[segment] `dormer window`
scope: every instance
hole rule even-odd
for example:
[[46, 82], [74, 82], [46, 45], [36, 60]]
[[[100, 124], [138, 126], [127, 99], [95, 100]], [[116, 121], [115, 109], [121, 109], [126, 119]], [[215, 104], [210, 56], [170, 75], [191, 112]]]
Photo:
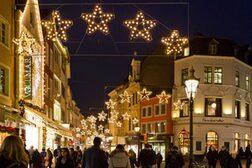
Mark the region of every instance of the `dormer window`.
[[219, 42], [214, 39], [212, 39], [209, 43], [208, 47], [208, 51], [210, 55], [216, 55], [218, 51], [218, 46]]

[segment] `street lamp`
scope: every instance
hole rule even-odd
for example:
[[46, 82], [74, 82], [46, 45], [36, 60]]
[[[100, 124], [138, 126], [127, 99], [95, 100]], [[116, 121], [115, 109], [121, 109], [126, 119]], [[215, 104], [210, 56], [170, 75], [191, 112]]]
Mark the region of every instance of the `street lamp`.
[[189, 130], [190, 130], [189, 134], [190, 138], [189, 161], [189, 168], [191, 168], [194, 166], [192, 165], [193, 159], [193, 110], [194, 100], [197, 90], [198, 85], [199, 83], [199, 79], [194, 76], [195, 69], [194, 71], [193, 66], [190, 71], [189, 77], [188, 78], [185, 82], [185, 89], [187, 96], [187, 97], [189, 100], [190, 117]]
[[139, 126], [135, 126], [134, 129], [135, 133], [136, 131], [137, 137], [137, 153], [138, 151], [137, 156], [139, 156], [140, 148], [140, 143], [139, 145], [140, 141], [140, 127]]

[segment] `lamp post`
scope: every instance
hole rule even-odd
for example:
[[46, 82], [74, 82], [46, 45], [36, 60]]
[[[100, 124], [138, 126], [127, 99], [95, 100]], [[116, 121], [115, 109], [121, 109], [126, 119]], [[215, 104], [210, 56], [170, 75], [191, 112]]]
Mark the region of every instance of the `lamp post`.
[[187, 97], [189, 100], [190, 117], [189, 128], [190, 126], [189, 131], [190, 131], [189, 134], [190, 145], [189, 154], [189, 168], [191, 168], [194, 166], [192, 165], [193, 159], [193, 112], [194, 100], [197, 90], [198, 85], [199, 83], [199, 79], [194, 76], [195, 69], [194, 71], [193, 66], [190, 71], [189, 77], [188, 78], [185, 82], [185, 89], [187, 96]]
[[137, 137], [137, 153], [138, 151], [137, 156], [139, 156], [140, 148], [140, 143], [139, 145], [140, 141], [140, 127], [139, 126], [135, 126], [134, 129], [135, 133], [136, 131]]

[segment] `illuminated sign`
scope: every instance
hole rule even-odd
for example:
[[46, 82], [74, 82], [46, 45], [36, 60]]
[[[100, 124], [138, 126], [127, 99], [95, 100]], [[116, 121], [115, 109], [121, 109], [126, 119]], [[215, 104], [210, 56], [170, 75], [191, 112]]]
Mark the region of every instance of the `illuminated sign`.
[[30, 56], [25, 56], [24, 59], [24, 95], [25, 99], [31, 99], [32, 95], [32, 57]]

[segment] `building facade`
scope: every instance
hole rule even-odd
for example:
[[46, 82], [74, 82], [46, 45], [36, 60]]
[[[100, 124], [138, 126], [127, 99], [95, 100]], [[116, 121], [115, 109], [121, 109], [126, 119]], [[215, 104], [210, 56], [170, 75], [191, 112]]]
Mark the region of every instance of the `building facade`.
[[[221, 150], [221, 146], [226, 146], [230, 152], [237, 152], [240, 146], [244, 149], [251, 141], [252, 132], [251, 127], [251, 93], [250, 91], [251, 87], [252, 67], [247, 63], [240, 60], [241, 56], [238, 55], [237, 49], [233, 43], [225, 39], [201, 38], [193, 39], [190, 51], [191, 52], [190, 56], [184, 57], [175, 61], [175, 86], [173, 92], [173, 98], [175, 106], [173, 107], [174, 133], [174, 141], [181, 149], [184, 154], [188, 153], [189, 145], [189, 105], [184, 86], [184, 82], [188, 76], [189, 70], [193, 67], [195, 71], [195, 76], [200, 79], [199, 84], [194, 102], [193, 115], [193, 151], [194, 155], [202, 155], [208, 150], [209, 146], [214, 146], [217, 150]], [[199, 44], [196, 49], [192, 44]]]

